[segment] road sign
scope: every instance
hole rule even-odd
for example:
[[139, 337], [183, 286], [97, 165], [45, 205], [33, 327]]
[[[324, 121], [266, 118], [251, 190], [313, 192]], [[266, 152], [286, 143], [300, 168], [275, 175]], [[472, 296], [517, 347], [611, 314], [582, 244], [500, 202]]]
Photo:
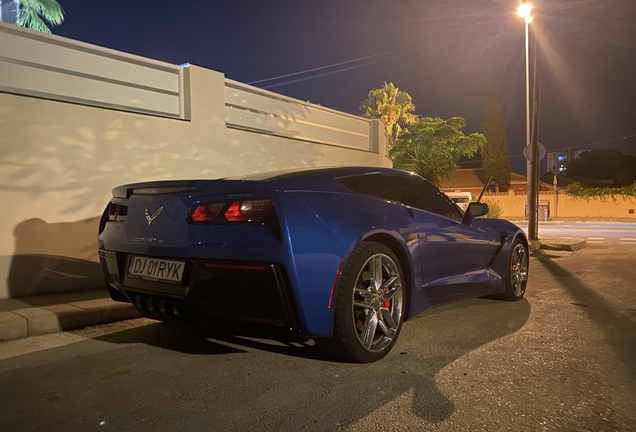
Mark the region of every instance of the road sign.
[[[539, 147], [539, 160], [542, 160], [546, 155], [546, 150], [545, 146], [540, 143], [538, 143]], [[524, 148], [524, 155], [527, 160], [531, 160], [531, 147], [532, 146], [528, 145]]]

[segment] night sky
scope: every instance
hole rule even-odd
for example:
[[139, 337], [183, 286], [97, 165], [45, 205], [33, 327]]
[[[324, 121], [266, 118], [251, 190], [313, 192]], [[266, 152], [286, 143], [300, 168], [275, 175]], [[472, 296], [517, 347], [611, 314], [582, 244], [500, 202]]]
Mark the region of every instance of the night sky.
[[[52, 29], [54, 34], [174, 64], [190, 63], [225, 73], [226, 77], [247, 83], [322, 67], [316, 71], [253, 84], [290, 96], [354, 114], [369, 91], [389, 81], [412, 95], [417, 115], [439, 117], [464, 116], [469, 124], [465, 132], [481, 132], [486, 91], [496, 89], [505, 118], [513, 171], [525, 174], [525, 159], [521, 156], [525, 142], [524, 21], [516, 15], [516, 0], [384, 0], [180, 0], [58, 0], [66, 12], [66, 23]], [[540, 140], [549, 151], [584, 145], [587, 149], [610, 148], [636, 155], [636, 137], [614, 140], [636, 134], [636, 0], [544, 0], [535, 3], [535, 21], [531, 26], [539, 29], [542, 66], [541, 85], [542, 111]]]

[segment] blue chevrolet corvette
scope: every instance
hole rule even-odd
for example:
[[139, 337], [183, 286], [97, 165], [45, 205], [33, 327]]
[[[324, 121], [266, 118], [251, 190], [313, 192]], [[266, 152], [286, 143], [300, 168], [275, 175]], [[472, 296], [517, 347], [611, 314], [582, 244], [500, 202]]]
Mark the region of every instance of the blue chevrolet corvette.
[[466, 298], [490, 295], [513, 301], [523, 298], [528, 276], [528, 242], [522, 230], [506, 220], [477, 218], [489, 212], [486, 204], [472, 202], [464, 213], [434, 185], [411, 173], [386, 168], [346, 167], [293, 170], [214, 180], [147, 182], [116, 187], [101, 220], [99, 231], [99, 256], [112, 299], [132, 303], [146, 317], [177, 322], [209, 323], [224, 317], [285, 326], [288, 331], [314, 339], [319, 348], [331, 355], [358, 362], [373, 362], [385, 356], [396, 342], [404, 321], [435, 305]]

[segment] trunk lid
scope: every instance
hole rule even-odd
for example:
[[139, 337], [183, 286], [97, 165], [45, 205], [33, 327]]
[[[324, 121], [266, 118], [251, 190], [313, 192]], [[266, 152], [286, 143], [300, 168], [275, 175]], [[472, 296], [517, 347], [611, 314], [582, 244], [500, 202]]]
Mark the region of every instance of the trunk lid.
[[[127, 207], [126, 221], [105, 223], [100, 239], [117, 249], [116, 245], [131, 244], [162, 247], [169, 249], [226, 242], [236, 224], [192, 224], [189, 219], [192, 210], [199, 204], [214, 202], [227, 202], [244, 199], [274, 199], [275, 190], [267, 182], [236, 180], [185, 180], [183, 181], [164, 181], [139, 183], [121, 186], [114, 189], [112, 202]], [[264, 231], [262, 226], [248, 224], [242, 226], [248, 231]]]

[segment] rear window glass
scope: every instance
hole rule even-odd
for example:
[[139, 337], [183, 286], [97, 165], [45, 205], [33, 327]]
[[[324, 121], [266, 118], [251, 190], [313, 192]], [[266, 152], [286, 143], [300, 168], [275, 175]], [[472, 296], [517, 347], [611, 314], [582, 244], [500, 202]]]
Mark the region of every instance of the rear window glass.
[[398, 201], [393, 191], [384, 178], [379, 174], [375, 173], [373, 174], [368, 174], [337, 179], [339, 182], [346, 187], [354, 192], [361, 194], [372, 196], [392, 201]]
[[396, 175], [385, 175], [387, 182], [395, 192], [400, 202], [409, 206], [441, 215], [447, 217], [458, 218], [462, 217], [461, 212], [451, 200], [437, 188], [431, 184], [416, 176]]

